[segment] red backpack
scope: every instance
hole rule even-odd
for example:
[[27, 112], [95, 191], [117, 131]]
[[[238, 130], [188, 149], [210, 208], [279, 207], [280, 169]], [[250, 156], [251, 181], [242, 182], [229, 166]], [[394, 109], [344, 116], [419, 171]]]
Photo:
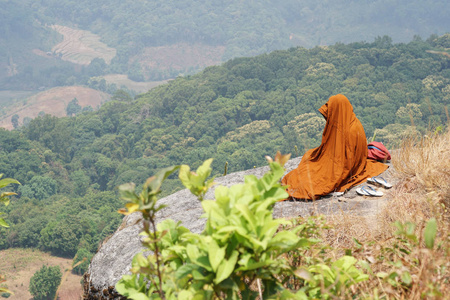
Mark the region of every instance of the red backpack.
[[390, 160], [391, 160], [391, 156], [389, 152], [385, 146], [380, 142], [372, 142], [368, 144], [368, 158], [371, 159], [384, 162]]

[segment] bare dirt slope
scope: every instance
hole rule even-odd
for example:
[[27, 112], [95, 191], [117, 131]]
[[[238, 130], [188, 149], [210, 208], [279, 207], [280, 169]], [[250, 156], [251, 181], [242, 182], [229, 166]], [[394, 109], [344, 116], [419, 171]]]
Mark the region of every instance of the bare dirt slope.
[[[32, 299], [32, 295], [28, 291], [30, 279], [36, 271], [38, 271], [43, 265], [52, 266], [60, 266], [61, 272], [64, 274], [66, 270], [70, 269], [73, 261], [70, 259], [51, 256], [47, 253], [32, 249], [22, 249], [14, 248], [0, 251], [0, 274], [6, 275], [6, 284], [9, 290], [15, 293], [7, 299], [27, 300]], [[70, 300], [77, 300], [82, 298], [82, 287], [81, 283], [82, 276], [73, 274], [68, 272], [67, 276], [62, 282], [59, 294], [59, 299]]]
[[218, 65], [222, 63], [222, 58], [225, 51], [225, 46], [212, 46], [200, 44], [195, 44], [179, 43], [173, 45], [143, 48], [145, 49], [136, 56], [130, 59], [130, 63], [131, 63], [137, 60], [142, 67], [144, 74], [149, 74], [155, 69], [160, 71], [163, 70], [176, 70], [180, 71], [187, 70], [190, 68], [199, 69], [214, 65]]
[[24, 117], [36, 118], [40, 112], [42, 112], [59, 117], [66, 116], [66, 108], [68, 103], [76, 97], [81, 107], [90, 106], [94, 109], [98, 108], [103, 103], [109, 100], [110, 96], [107, 94], [90, 88], [79, 86], [70, 86], [68, 87], [58, 87], [33, 95], [24, 102], [15, 107], [9, 108], [9, 113], [0, 119], [0, 127], [10, 130], [13, 129], [11, 121], [11, 117], [16, 114], [19, 115], [19, 124], [22, 124]]
[[151, 89], [159, 85], [164, 84], [168, 82], [168, 80], [156, 81], [142, 82], [138, 82], [131, 80], [124, 74], [109, 74], [101, 77], [104, 78], [108, 84], [116, 84], [117, 87], [120, 88], [123, 86], [138, 93], [143, 93], [147, 92]]

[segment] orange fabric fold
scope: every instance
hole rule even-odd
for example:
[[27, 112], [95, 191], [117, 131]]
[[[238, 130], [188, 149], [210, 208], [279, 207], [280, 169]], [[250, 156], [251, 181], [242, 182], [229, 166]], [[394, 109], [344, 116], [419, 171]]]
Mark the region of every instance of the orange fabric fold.
[[368, 152], [366, 136], [362, 125], [353, 112], [353, 108], [349, 101], [344, 95], [338, 94], [330, 98], [319, 110], [326, 120], [326, 124], [323, 132], [321, 145], [306, 152], [297, 168], [288, 173], [282, 180], [282, 184], [287, 185], [287, 191], [290, 196], [295, 198], [312, 200], [317, 199], [332, 192], [342, 192], [362, 182], [368, 178], [379, 175], [389, 167], [379, 162], [367, 159]]

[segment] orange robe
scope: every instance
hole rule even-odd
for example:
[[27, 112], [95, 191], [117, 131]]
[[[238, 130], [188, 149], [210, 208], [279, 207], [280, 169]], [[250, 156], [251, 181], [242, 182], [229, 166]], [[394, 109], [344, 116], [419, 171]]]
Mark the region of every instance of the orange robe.
[[342, 192], [362, 182], [368, 178], [379, 175], [389, 167], [379, 162], [367, 159], [368, 152], [366, 136], [362, 125], [353, 112], [353, 108], [349, 101], [344, 95], [338, 94], [330, 98], [319, 110], [326, 119], [321, 145], [306, 152], [297, 168], [288, 173], [282, 180], [282, 184], [288, 186], [287, 191], [290, 196], [296, 198], [314, 200], [335, 191]]

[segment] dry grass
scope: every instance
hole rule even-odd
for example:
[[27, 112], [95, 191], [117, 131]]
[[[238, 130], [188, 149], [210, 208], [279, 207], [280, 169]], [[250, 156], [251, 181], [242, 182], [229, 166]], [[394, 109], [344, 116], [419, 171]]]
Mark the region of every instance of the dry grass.
[[[33, 299], [28, 290], [30, 279], [43, 265], [54, 266], [59, 266], [63, 275], [66, 270], [71, 270], [72, 259], [63, 258], [51, 256], [50, 254], [34, 249], [27, 249], [13, 248], [0, 251], [0, 273], [6, 276], [6, 287], [14, 293], [7, 299], [16, 299], [20, 300], [29, 299]], [[59, 299], [64, 300], [81, 299], [83, 292], [81, 282], [82, 276], [68, 272], [62, 280], [59, 295]]]
[[410, 222], [417, 224], [416, 234], [423, 227], [426, 221], [433, 217], [437, 219], [441, 229], [450, 229], [450, 130], [448, 130], [442, 134], [432, 134], [422, 137], [405, 140], [401, 148], [393, 158], [392, 162], [394, 166], [399, 182], [394, 191], [393, 199], [378, 217], [378, 221], [382, 229], [381, 233], [385, 236], [391, 235], [393, 230], [391, 224], [395, 221], [399, 221], [403, 223]]
[[432, 201], [433, 206], [439, 203], [443, 205], [447, 208], [450, 208], [450, 129], [446, 133], [440, 134], [432, 133], [423, 137], [405, 140], [401, 149], [393, 160], [393, 164], [397, 174], [403, 182], [402, 191], [405, 195], [412, 192]]
[[36, 118], [41, 111], [59, 117], [66, 116], [66, 108], [68, 103], [76, 97], [81, 107], [90, 106], [94, 109], [96, 109], [111, 98], [106, 93], [82, 86], [69, 86], [65, 87], [58, 87], [45, 91], [39, 93], [30, 97], [22, 103], [15, 103], [15, 105], [8, 108], [8, 113], [0, 117], [0, 127], [10, 130], [14, 129], [11, 122], [11, 117], [15, 114], [19, 114], [19, 124], [21, 125], [24, 118], [28, 117], [32, 118]]

